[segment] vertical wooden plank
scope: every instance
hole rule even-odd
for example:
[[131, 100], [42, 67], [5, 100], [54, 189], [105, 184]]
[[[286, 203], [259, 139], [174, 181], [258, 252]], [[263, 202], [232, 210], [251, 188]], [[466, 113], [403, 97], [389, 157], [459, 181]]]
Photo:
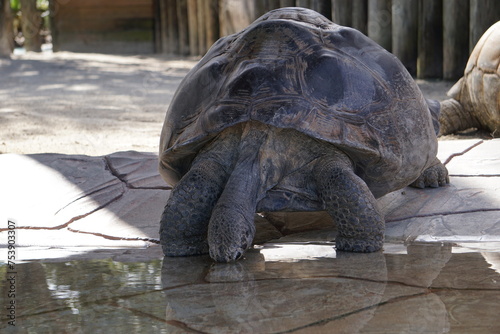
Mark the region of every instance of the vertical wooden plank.
[[238, 32], [246, 27], [256, 19], [255, 9], [256, 5], [255, 0], [219, 0], [220, 9], [219, 13], [220, 31], [221, 36], [224, 36]]
[[317, 2], [315, 9], [317, 11], [328, 19], [331, 20], [332, 20], [332, 0], [316, 0]]
[[416, 75], [417, 60], [418, 52], [418, 1], [398, 0], [392, 0], [392, 53], [401, 60], [404, 65], [412, 75]]
[[22, 20], [22, 29], [23, 35], [25, 39], [24, 44], [25, 51], [41, 52], [41, 41], [40, 30], [42, 26], [42, 19], [40, 13], [36, 7], [36, 0], [21, 0]]
[[218, 0], [204, 0], [205, 5], [205, 9], [204, 11], [205, 15], [206, 31], [206, 40], [207, 50], [214, 44], [219, 37], [219, 9]]
[[154, 52], [157, 53], [161, 53], [162, 51], [162, 40], [161, 19], [161, 8], [160, 1], [162, 0], [153, 0], [153, 5], [154, 25], [153, 23], [154, 31]]
[[257, 18], [261, 16], [267, 12], [267, 6], [268, 4], [266, 0], [254, 0], [255, 16]]
[[197, 12], [198, 24], [197, 28], [198, 30], [198, 51], [197, 55], [201, 55], [205, 54], [207, 50], [206, 39], [206, 26], [204, 8], [204, 2], [206, 2], [206, 0], [197, 0]]
[[443, 49], [442, 26], [442, 0], [419, 0], [419, 14], [418, 50], [417, 69], [417, 78], [442, 78]]
[[59, 34], [58, 21], [59, 3], [55, 0], [49, 0], [50, 24], [52, 44], [52, 48], [53, 52], [60, 52]]
[[443, 0], [443, 79], [455, 80], [459, 78], [463, 75], [464, 69], [469, 56], [469, 0]]
[[280, 1], [278, 0], [266, 0], [266, 11], [268, 11], [276, 9], [280, 7]]
[[334, 22], [340, 25], [347, 26], [352, 26], [352, 4], [351, 0], [332, 0], [332, 17]]
[[198, 4], [198, 0], [187, 0], [187, 8], [188, 14], [187, 21], [188, 19], [189, 42], [189, 55], [197, 55], [200, 53], [199, 46], [199, 38], [198, 21], [199, 23], [198, 16], [198, 12], [197, 8]]
[[0, 0], [0, 57], [9, 57], [13, 49], [14, 44], [13, 35], [12, 20], [12, 16], [10, 4], [10, 0]]
[[190, 50], [189, 39], [188, 11], [188, 0], [177, 0], [177, 15], [178, 29], [179, 43], [178, 54], [184, 56], [189, 55]]
[[487, 29], [496, 22], [500, 20], [500, 0], [470, 0], [470, 23], [469, 46], [469, 52], [471, 52], [480, 38]]
[[170, 52], [169, 48], [170, 48], [168, 17], [168, 3], [167, 5], [168, 0], [158, 0], [159, 21], [160, 47], [161, 48], [156, 51], [160, 53], [166, 54]]
[[368, 14], [368, 4], [367, 0], [352, 0], [352, 27], [360, 31], [366, 35], [368, 34], [367, 30]]
[[166, 45], [165, 53], [172, 54], [180, 54], [179, 47], [180, 42], [179, 41], [179, 25], [177, 17], [177, 0], [165, 0], [165, 4], [166, 28], [166, 35], [168, 42]]
[[387, 50], [391, 52], [392, 42], [392, 27], [391, 20], [392, 22], [391, 7], [391, 0], [369, 0], [368, 3], [368, 24], [367, 28], [368, 32], [368, 36]]
[[280, 7], [292, 7], [296, 6], [295, 1], [296, 0], [280, 0]]
[[299, 7], [307, 8], [311, 8], [311, 1], [309, 0], [296, 0], [296, 6]]

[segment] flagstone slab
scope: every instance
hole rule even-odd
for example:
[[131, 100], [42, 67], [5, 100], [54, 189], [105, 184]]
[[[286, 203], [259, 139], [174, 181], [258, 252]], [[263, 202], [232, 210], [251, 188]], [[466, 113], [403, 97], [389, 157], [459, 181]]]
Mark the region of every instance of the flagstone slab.
[[[105, 236], [68, 230], [66, 227], [62, 229], [18, 229], [16, 232], [16, 246], [20, 248], [18, 256], [18, 259], [29, 259], [28, 253], [32, 252], [30, 248], [50, 247], [65, 248], [78, 246], [91, 248], [110, 247], [118, 248], [129, 247], [134, 248], [147, 247], [149, 243], [143, 240], [126, 240], [114, 238], [106, 238]], [[7, 240], [7, 231], [0, 231], [0, 240]]]
[[453, 158], [454, 156], [461, 155], [483, 142], [481, 139], [465, 139], [463, 140], [450, 140], [438, 141], [438, 151], [437, 156], [439, 160], [443, 163], [445, 163]]
[[170, 189], [171, 187], [160, 177], [158, 170], [158, 155], [151, 153], [142, 153], [134, 151], [128, 151], [124, 152], [118, 152], [105, 156], [106, 161], [112, 173], [126, 183], [128, 187], [139, 189]]
[[344, 317], [349, 314], [357, 313], [364, 309], [371, 309], [371, 312], [364, 313], [346, 327], [346, 333], [355, 333], [373, 317], [376, 306], [403, 297], [426, 294], [424, 289], [399, 285], [389, 285], [383, 282], [344, 278], [320, 277], [309, 279], [287, 279], [257, 280], [250, 277], [243, 280], [224, 283], [197, 284], [164, 291], [163, 295], [168, 303], [165, 320], [170, 321], [176, 320], [195, 330], [212, 333], [232, 333], [236, 332], [257, 333], [291, 332]]
[[[212, 333], [421, 333], [497, 333], [499, 328], [498, 317], [499, 284], [498, 249], [486, 253], [479, 250], [463, 252], [460, 246], [434, 244], [387, 244], [384, 251], [370, 254], [337, 252], [336, 257], [299, 259], [272, 260], [260, 250], [251, 250], [238, 263], [214, 264], [208, 256], [162, 258], [161, 247], [155, 246], [145, 249], [118, 250], [116, 254], [107, 250], [98, 250], [94, 256], [80, 258], [75, 255], [62, 258], [16, 264], [17, 275], [16, 298], [23, 302], [18, 304], [16, 328], [24, 330], [35, 328], [58, 333], [69, 329], [89, 328], [95, 332], [104, 326], [114, 332], [123, 332], [127, 324], [142, 331], [177, 333], [195, 332]], [[0, 327], [5, 332], [8, 323], [3, 322]], [[276, 248], [276, 244], [270, 244], [268, 249]]]
[[492, 140], [484, 140], [481, 144], [476, 146], [469, 151], [462, 155], [454, 157], [447, 166], [451, 175], [471, 175], [494, 176], [500, 176], [500, 139], [494, 139]]
[[98, 234], [113, 238], [122, 239], [146, 239], [159, 240], [159, 224], [162, 212], [170, 191], [159, 189], [127, 189], [123, 195], [105, 207], [95, 212], [88, 216], [78, 220], [71, 224], [69, 228], [73, 231]]
[[392, 241], [399, 240], [409, 242], [409, 241], [432, 242], [500, 242], [500, 210], [494, 211], [483, 211], [475, 212], [412, 218], [386, 224], [386, 241]]
[[[17, 228], [43, 228], [52, 229], [66, 226], [74, 220], [89, 214], [107, 205], [124, 193], [124, 184], [105, 169], [105, 159], [98, 157], [92, 157], [73, 155], [45, 154], [23, 155], [7, 154], [0, 156], [0, 183], [1, 187], [0, 196], [0, 216], [3, 223], [7, 219], [15, 221]], [[0, 229], [4, 228], [3, 224]]]
[[391, 193], [384, 196], [378, 200], [379, 206], [384, 213], [387, 222], [405, 219], [412, 217], [437, 215], [455, 213], [474, 212], [484, 210], [500, 210], [500, 177], [451, 177], [449, 185], [443, 187], [435, 188], [418, 189], [409, 187]]
[[440, 298], [440, 297], [433, 293], [424, 293], [407, 296], [404, 298], [393, 298], [373, 309], [360, 310], [344, 317], [335, 318], [330, 321], [325, 321], [310, 327], [299, 330], [293, 333], [303, 334], [312, 333], [358, 333], [373, 334], [388, 333], [392, 334], [401, 333], [431, 333], [436, 334], [449, 332], [450, 326], [447, 314], [446, 306]]

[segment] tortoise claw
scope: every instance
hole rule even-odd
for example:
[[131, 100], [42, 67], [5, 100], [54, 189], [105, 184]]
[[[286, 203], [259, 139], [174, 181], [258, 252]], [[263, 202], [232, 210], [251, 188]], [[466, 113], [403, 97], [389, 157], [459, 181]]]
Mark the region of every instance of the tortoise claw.
[[409, 185], [413, 187], [422, 189], [426, 187], [437, 188], [444, 185], [449, 184], [449, 179], [448, 172], [445, 166], [441, 162], [437, 161], [437, 163], [425, 170], [419, 178]]

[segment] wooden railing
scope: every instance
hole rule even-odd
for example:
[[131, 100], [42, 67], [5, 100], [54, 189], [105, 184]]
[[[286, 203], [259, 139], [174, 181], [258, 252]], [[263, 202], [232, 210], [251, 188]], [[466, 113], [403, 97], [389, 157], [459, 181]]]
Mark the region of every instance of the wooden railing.
[[354, 27], [364, 33], [397, 56], [412, 74], [420, 78], [435, 78], [456, 79], [461, 76], [470, 52], [482, 34], [487, 28], [500, 19], [500, 0], [155, 0], [156, 23], [156, 39], [155, 43], [157, 52], [180, 55], [203, 55], [218, 38], [241, 30], [258, 17], [268, 11], [279, 7], [296, 6], [311, 8], [321, 13], [338, 24]]

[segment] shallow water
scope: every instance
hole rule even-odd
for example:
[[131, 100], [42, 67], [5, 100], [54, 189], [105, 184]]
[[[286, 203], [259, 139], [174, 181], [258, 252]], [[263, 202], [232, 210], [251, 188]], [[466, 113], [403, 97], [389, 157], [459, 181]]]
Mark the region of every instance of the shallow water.
[[[4, 331], [24, 333], [313, 333], [500, 333], [499, 309], [500, 303], [500, 249], [499, 244], [386, 244], [384, 253], [364, 254], [336, 253], [331, 243], [292, 243], [271, 244], [252, 250], [239, 262], [228, 264], [215, 264], [208, 257], [162, 258], [158, 247], [142, 250], [100, 250], [76, 256], [28, 261], [15, 264], [15, 298], [9, 298], [9, 269], [4, 263], [1, 267], [0, 297], [2, 313], [0, 328]], [[9, 325], [6, 310], [11, 300], [15, 300], [15, 327]]]

